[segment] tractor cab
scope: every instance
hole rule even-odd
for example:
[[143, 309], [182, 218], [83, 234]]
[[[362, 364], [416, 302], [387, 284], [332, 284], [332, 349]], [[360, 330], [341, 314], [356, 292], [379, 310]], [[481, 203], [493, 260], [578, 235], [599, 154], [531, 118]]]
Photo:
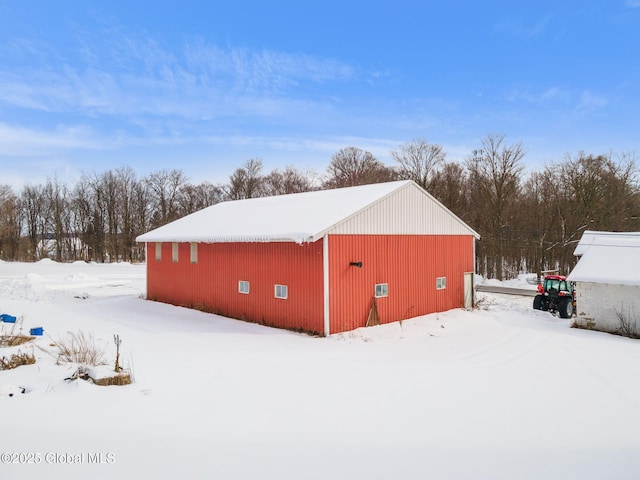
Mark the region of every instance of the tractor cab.
[[573, 315], [575, 308], [575, 291], [573, 283], [568, 281], [565, 276], [557, 275], [546, 275], [538, 285], [537, 290], [538, 292], [534, 299], [533, 308], [545, 311], [557, 312], [561, 318], [569, 318]]
[[538, 293], [544, 294], [546, 292], [549, 294], [557, 294], [560, 296], [571, 295], [573, 288], [570, 283], [566, 279], [566, 277], [557, 275], [551, 275], [545, 277], [542, 282], [538, 286]]

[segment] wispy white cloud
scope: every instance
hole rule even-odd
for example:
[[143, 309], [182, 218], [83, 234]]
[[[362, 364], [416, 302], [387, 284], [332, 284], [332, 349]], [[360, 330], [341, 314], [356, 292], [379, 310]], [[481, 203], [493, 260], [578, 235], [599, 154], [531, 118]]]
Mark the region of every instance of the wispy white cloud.
[[536, 91], [526, 86], [524, 87], [518, 87], [514, 88], [506, 94], [506, 99], [510, 102], [522, 102], [539, 105], [553, 103], [565, 103], [570, 101], [571, 93], [567, 88], [560, 86], [552, 86], [540, 91]]
[[11, 126], [0, 122], [0, 150], [3, 155], [17, 156], [30, 155], [38, 155], [68, 149], [92, 149], [101, 148], [102, 143], [87, 126], [59, 126], [51, 130], [42, 130]]
[[552, 19], [551, 14], [544, 17], [533, 21], [529, 19], [524, 20], [520, 19], [510, 19], [497, 24], [495, 27], [498, 31], [506, 32], [514, 36], [518, 37], [522, 36], [527, 37], [534, 37], [545, 33], [548, 29], [548, 27]]
[[399, 141], [366, 137], [326, 135], [310, 136], [293, 136], [244, 134], [240, 133], [219, 135], [205, 133], [201, 131], [190, 131], [186, 133], [174, 132], [168, 136], [162, 128], [142, 137], [127, 132], [97, 132], [93, 128], [81, 125], [71, 126], [58, 126], [53, 129], [37, 129], [13, 126], [0, 122], [0, 157], [53, 157], [68, 151], [115, 151], [132, 147], [168, 147], [184, 145], [211, 145], [216, 147], [235, 148], [251, 147], [257, 151], [284, 151], [305, 153], [311, 150], [325, 152], [327, 159], [334, 152], [343, 147], [353, 144], [376, 153], [388, 154], [389, 150], [398, 146]]
[[[82, 115], [124, 115], [131, 118], [146, 115], [176, 116], [192, 119], [232, 115], [239, 111], [256, 115], [283, 113], [294, 102], [310, 102], [304, 95], [308, 84], [351, 81], [355, 75], [354, 69], [345, 63], [332, 59], [320, 58], [305, 54], [229, 47], [224, 48], [198, 40], [187, 41], [178, 49], [172, 50], [165, 48], [153, 39], [122, 35], [111, 41], [100, 36], [99, 41], [86, 41], [80, 49], [80, 63], [54, 55], [56, 61], [48, 62], [42, 58], [27, 63], [29, 67], [0, 68], [0, 78], [3, 88], [0, 92], [0, 104], [48, 112], [72, 112]], [[19, 55], [35, 55], [38, 50], [25, 44]]]
[[533, 91], [529, 88], [515, 88], [506, 95], [507, 100], [512, 103], [523, 102], [542, 108], [551, 109], [561, 109], [568, 112], [579, 113], [585, 113], [603, 108], [607, 106], [609, 102], [606, 96], [587, 89], [578, 89], [561, 86], [551, 86], [544, 90], [540, 91]]
[[356, 73], [352, 67], [336, 60], [319, 58], [304, 54], [272, 51], [266, 49], [254, 51], [244, 48], [233, 48], [223, 49], [215, 45], [211, 45], [200, 42], [191, 42], [184, 47], [184, 65], [179, 65], [174, 70], [175, 77], [180, 78], [190, 90], [221, 93], [236, 98], [259, 96], [281, 98], [289, 96], [296, 97], [303, 97], [306, 84], [320, 84], [328, 82], [346, 82], [354, 79]]
[[609, 103], [608, 99], [604, 96], [593, 92], [589, 90], [585, 90], [580, 93], [579, 100], [576, 106], [576, 111], [587, 111], [598, 110], [607, 106]]

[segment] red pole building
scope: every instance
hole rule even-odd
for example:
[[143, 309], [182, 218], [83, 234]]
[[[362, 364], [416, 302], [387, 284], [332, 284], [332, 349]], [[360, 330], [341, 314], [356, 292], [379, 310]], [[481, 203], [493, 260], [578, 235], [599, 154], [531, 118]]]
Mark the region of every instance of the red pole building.
[[277, 327], [324, 335], [346, 331], [365, 326], [375, 303], [376, 322], [385, 323], [464, 306], [470, 283], [465, 281], [474, 271], [475, 241], [480, 236], [411, 180], [357, 187], [220, 203], [140, 236], [137, 240], [147, 242], [147, 298]]

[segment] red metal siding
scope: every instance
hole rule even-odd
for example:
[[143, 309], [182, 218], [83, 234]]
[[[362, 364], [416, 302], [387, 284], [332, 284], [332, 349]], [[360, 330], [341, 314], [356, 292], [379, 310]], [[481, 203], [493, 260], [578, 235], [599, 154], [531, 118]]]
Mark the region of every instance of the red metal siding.
[[[377, 306], [381, 323], [387, 323], [430, 313], [462, 307], [464, 303], [464, 272], [471, 272], [474, 268], [474, 237], [469, 235], [329, 235], [330, 329], [333, 334], [364, 326], [370, 310], [375, 284], [388, 283], [389, 297], [377, 298]], [[436, 277], [446, 277], [446, 289], [436, 290]], [[350, 266], [349, 262], [361, 262], [363, 267]]]
[[[198, 244], [198, 264], [190, 264], [190, 243], [179, 243], [179, 260], [176, 264], [172, 260], [171, 243], [162, 243], [162, 261], [155, 261], [155, 244], [150, 243], [148, 250], [151, 254], [147, 261], [147, 297], [151, 299], [212, 312], [231, 317], [278, 327], [323, 334], [323, 281], [322, 240], [310, 244], [299, 245], [292, 243], [228, 243]], [[274, 295], [274, 284], [288, 285], [288, 299], [277, 299]], [[238, 293], [239, 280], [250, 282], [250, 294]]]
[[[149, 244], [150, 257], [147, 262], [147, 298], [203, 310], [276, 327], [300, 330], [320, 334], [324, 333], [322, 239], [312, 244], [274, 243], [219, 243], [198, 245], [198, 264], [191, 264], [189, 243], [179, 243], [179, 262], [173, 262], [171, 243], [162, 243], [162, 261], [155, 261], [155, 244]], [[390, 296], [376, 299], [381, 323], [385, 323], [464, 306], [464, 273], [474, 270], [474, 237], [469, 235], [329, 235], [329, 309], [331, 334], [364, 326], [371, 307], [375, 284], [388, 283]], [[275, 299], [274, 284], [288, 285], [288, 299]], [[250, 295], [238, 293], [239, 280], [250, 281]], [[436, 277], [446, 277], [446, 289], [436, 290]], [[349, 266], [349, 262], [363, 262], [363, 267]]]

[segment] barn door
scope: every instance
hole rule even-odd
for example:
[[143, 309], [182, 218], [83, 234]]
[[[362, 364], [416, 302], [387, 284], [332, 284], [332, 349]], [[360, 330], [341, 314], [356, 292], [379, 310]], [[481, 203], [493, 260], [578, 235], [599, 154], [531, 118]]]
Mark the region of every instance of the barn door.
[[475, 294], [474, 285], [474, 272], [464, 272], [464, 308], [469, 309], [473, 308], [475, 297], [474, 299]]

